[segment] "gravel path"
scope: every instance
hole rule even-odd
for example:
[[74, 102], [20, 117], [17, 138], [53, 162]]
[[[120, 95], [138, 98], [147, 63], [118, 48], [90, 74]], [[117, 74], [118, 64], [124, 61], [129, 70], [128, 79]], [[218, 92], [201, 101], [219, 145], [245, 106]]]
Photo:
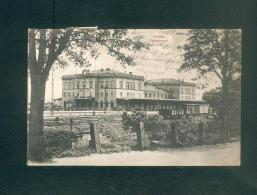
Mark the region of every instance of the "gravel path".
[[162, 149], [154, 151], [144, 151], [142, 152], [138, 151], [126, 152], [122, 153], [102, 154], [91, 154], [90, 156], [78, 157], [69, 157], [58, 159], [54, 159], [52, 163], [44, 164], [28, 164], [34, 166], [40, 165], [47, 166], [240, 166], [240, 142], [231, 143], [220, 145], [204, 146], [200, 146], [188, 148], [178, 149]]

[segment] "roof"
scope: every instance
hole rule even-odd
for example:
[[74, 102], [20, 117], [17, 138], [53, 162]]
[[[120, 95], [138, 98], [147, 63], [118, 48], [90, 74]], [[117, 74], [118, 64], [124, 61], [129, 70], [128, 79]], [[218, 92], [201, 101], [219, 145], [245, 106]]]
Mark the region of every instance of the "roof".
[[87, 72], [83, 71], [82, 74], [68, 75], [66, 75], [62, 76], [62, 79], [65, 80], [71, 80], [77, 78], [111, 78], [123, 78], [139, 80], [144, 80], [144, 76], [142, 76], [130, 74], [125, 73], [113, 70], [108, 69], [104, 70], [102, 69], [97, 71]]
[[148, 80], [147, 82], [148, 84], [159, 85], [184, 85], [191, 86], [195, 86], [197, 85], [193, 83], [185, 82], [183, 81], [170, 78], [167, 78], [163, 79], [158, 79]]
[[156, 91], [157, 93], [158, 89], [165, 92], [170, 92], [164, 89], [162, 89], [153, 85], [149, 84], [147, 84], [144, 88], [145, 92], [152, 91]]

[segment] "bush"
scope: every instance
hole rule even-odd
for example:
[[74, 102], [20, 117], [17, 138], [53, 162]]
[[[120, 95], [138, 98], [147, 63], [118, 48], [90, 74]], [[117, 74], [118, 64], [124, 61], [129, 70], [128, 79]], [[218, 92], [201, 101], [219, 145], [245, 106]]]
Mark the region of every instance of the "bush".
[[171, 143], [171, 123], [175, 123], [175, 127], [177, 136], [178, 145], [183, 146], [191, 146], [198, 145], [199, 141], [199, 121], [203, 122], [204, 126], [204, 144], [214, 144], [220, 142], [219, 123], [219, 119], [202, 115], [192, 116], [187, 117], [183, 116], [163, 121], [159, 120], [159, 115], [145, 115], [143, 112], [133, 111], [131, 115], [124, 113], [122, 118], [123, 128], [126, 130], [132, 129], [134, 133], [139, 125], [139, 120], [144, 122], [145, 131], [150, 139], [151, 140], [161, 141], [167, 143]]
[[144, 121], [142, 120], [144, 119], [146, 115], [142, 112], [135, 110], [133, 110], [131, 115], [129, 115], [125, 112], [123, 113], [122, 118], [123, 129], [130, 130], [128, 129], [132, 129], [135, 132], [139, 125], [140, 121]]
[[56, 131], [45, 131], [44, 134], [45, 144], [46, 154], [46, 158], [60, 157], [61, 153], [67, 150], [71, 149], [72, 145], [72, 140], [75, 139], [75, 133], [70, 131], [63, 131], [60, 130]]

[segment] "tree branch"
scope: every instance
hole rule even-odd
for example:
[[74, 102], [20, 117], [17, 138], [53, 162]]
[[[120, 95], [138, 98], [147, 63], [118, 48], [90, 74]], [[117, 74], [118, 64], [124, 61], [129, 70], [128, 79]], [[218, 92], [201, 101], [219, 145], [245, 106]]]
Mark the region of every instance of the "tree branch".
[[57, 40], [57, 31], [55, 30], [52, 31], [52, 39], [49, 46], [49, 51], [48, 58], [45, 64], [45, 66], [43, 70], [43, 75], [45, 80], [46, 80], [49, 74], [51, 68], [53, 64], [58, 57], [63, 51], [66, 47], [66, 46], [69, 41], [71, 34], [73, 30], [70, 27], [65, 33], [59, 40], [59, 45], [57, 49], [55, 51]]

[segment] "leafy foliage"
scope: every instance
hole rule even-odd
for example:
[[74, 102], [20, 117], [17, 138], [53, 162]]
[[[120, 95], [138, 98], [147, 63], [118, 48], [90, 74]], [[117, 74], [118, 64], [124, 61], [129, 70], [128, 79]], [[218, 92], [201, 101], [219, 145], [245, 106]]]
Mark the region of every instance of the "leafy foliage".
[[[141, 41], [143, 37], [141, 36], [136, 36], [132, 37], [128, 36], [128, 30], [122, 29], [115, 29], [111, 30], [105, 29], [79, 28], [69, 28], [65, 29], [29, 29], [29, 56], [31, 59], [29, 63], [29, 70], [37, 68], [43, 73], [47, 75], [54, 62], [59, 67], [64, 68], [70, 64], [74, 64], [78, 66], [90, 66], [90, 60], [96, 60], [106, 47], [106, 52], [115, 58], [122, 65], [134, 65], [134, 61], [133, 54], [140, 50], [149, 48], [146, 44]], [[38, 49], [38, 53], [34, 51]]]
[[224, 79], [231, 80], [234, 73], [239, 72], [241, 68], [241, 30], [216, 30], [208, 29], [206, 30], [199, 29], [195, 30], [190, 30], [187, 35], [188, 35], [187, 43], [182, 46], [180, 46], [177, 48], [184, 51], [183, 55], [182, 55], [184, 62], [179, 69], [179, 71], [187, 71], [192, 69], [196, 69], [198, 73], [198, 78], [200, 78], [211, 72], [214, 73], [222, 80]]

